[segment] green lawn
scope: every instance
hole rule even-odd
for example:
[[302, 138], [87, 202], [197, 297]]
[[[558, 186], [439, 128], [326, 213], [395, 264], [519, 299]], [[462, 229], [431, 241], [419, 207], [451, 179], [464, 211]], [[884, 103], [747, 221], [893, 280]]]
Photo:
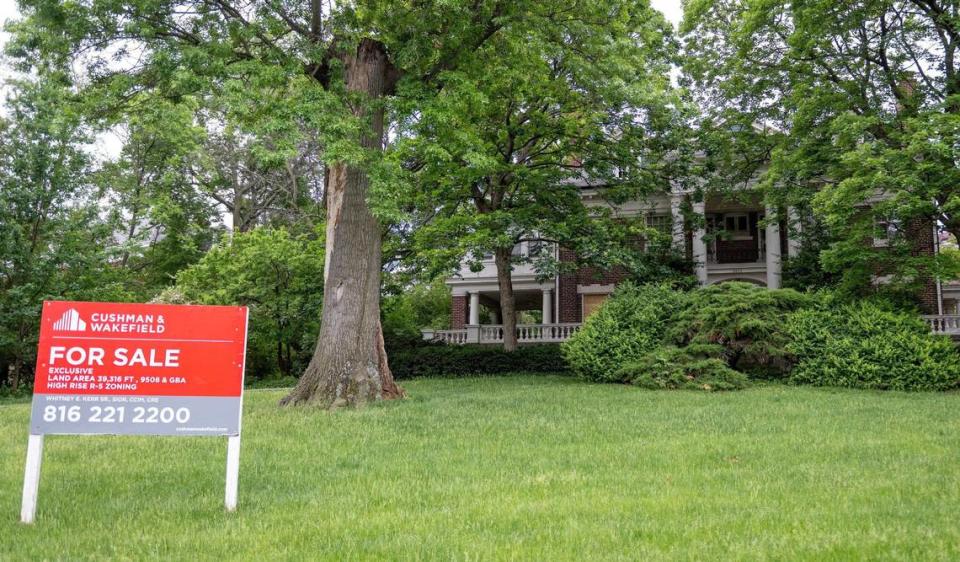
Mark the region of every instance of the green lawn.
[[435, 560], [740, 559], [960, 559], [960, 395], [887, 393], [771, 386], [730, 394], [644, 391], [628, 387], [591, 385], [556, 377], [407, 381], [410, 400], [357, 411], [277, 410], [280, 391], [249, 391], [246, 399], [238, 513], [222, 512], [225, 438], [48, 437], [46, 445], [37, 524], [29, 528], [17, 523], [28, 420], [26, 403], [0, 405], [0, 560], [76, 559], [289, 560], [431, 559]]

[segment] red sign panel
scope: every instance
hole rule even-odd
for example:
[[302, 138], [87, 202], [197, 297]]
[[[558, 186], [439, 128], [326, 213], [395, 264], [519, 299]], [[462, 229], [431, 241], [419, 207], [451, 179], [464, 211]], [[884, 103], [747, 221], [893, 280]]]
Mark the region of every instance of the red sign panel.
[[44, 303], [37, 362], [35, 394], [102, 394], [188, 396], [241, 396], [247, 311], [245, 307], [155, 305], [50, 301]]
[[137, 433], [185, 434], [220, 434], [239, 431], [239, 410], [242, 391], [247, 322], [246, 307], [162, 305], [50, 301], [43, 305], [34, 390], [34, 429], [38, 432], [126, 432], [125, 428]]

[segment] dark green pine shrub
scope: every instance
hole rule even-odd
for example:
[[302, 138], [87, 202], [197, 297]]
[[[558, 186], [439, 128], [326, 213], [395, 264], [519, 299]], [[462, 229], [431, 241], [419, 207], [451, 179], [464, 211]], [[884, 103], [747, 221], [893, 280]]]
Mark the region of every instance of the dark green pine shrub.
[[776, 378], [785, 376], [792, 365], [786, 348], [789, 341], [785, 320], [789, 314], [812, 303], [812, 297], [791, 289], [771, 290], [744, 282], [728, 282], [692, 291], [686, 300], [684, 308], [677, 314], [666, 335], [667, 342], [682, 347], [692, 345], [718, 345], [722, 351], [715, 356], [723, 360], [730, 368], [757, 378]]
[[726, 363], [717, 357], [724, 349], [720, 346], [691, 345], [685, 348], [679, 348], [672, 346], [659, 347], [636, 361], [627, 364], [618, 371], [617, 376], [638, 386], [650, 389], [684, 389], [714, 391], [738, 390], [750, 386], [747, 376], [728, 367]]
[[518, 373], [562, 373], [568, 369], [557, 344], [522, 345], [514, 352], [507, 352], [499, 345], [450, 345], [428, 342], [408, 342], [401, 346], [392, 341], [387, 341], [387, 353], [390, 367], [396, 379], [407, 379], [417, 377], [456, 377]]
[[793, 313], [786, 324], [792, 340], [787, 349], [796, 357], [797, 363], [789, 378], [791, 383], [889, 390], [944, 390], [957, 388], [960, 380], [960, 356], [949, 338], [931, 334], [928, 325], [914, 313], [894, 311], [876, 303], [862, 302], [857, 304], [824, 307]]
[[684, 294], [667, 286], [659, 285], [635, 286], [631, 284], [624, 284], [617, 288], [613, 295], [586, 321], [580, 331], [562, 345], [563, 354], [575, 374], [584, 379], [597, 382], [628, 382], [619, 375], [620, 368], [626, 364], [636, 361], [660, 345], [671, 316], [681, 305], [684, 300]]

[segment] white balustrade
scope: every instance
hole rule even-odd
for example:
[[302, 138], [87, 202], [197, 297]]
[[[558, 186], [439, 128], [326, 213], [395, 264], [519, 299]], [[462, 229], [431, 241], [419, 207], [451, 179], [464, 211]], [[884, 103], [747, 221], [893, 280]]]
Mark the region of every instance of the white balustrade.
[[502, 325], [482, 325], [480, 329], [480, 343], [503, 343], [503, 329]]
[[[583, 325], [579, 323], [553, 323], [551, 324], [535, 324], [517, 325], [516, 330], [518, 343], [557, 343], [569, 340]], [[927, 315], [922, 317], [929, 325], [933, 333], [960, 337], [960, 315]], [[477, 331], [479, 328], [479, 344], [503, 344], [504, 325], [487, 325], [473, 326], [474, 334], [472, 342], [476, 342]], [[471, 342], [468, 328], [457, 330], [434, 330], [432, 341], [440, 342], [448, 344], [461, 345]]]
[[951, 335], [956, 335], [960, 336], [960, 315], [928, 315], [922, 317], [930, 326], [932, 332], [936, 334]]
[[433, 335], [433, 341], [435, 341], [450, 344], [464, 344], [467, 340], [467, 329], [459, 329], [457, 330], [436, 330]]
[[[578, 323], [552, 323], [550, 324], [535, 324], [517, 325], [516, 330], [518, 343], [558, 343], [570, 339], [582, 326]], [[471, 340], [470, 329], [474, 330], [474, 339], [479, 333], [479, 344], [502, 344], [504, 340], [504, 328], [502, 324], [474, 326], [459, 330], [436, 330], [433, 334], [432, 341], [458, 345], [472, 342], [477, 343], [476, 339]]]

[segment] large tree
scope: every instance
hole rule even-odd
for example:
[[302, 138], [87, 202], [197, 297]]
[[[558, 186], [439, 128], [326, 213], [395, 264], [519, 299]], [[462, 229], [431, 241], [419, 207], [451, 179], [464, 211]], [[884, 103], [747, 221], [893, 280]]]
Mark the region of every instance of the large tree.
[[608, 229], [599, 228], [592, 222], [610, 218], [609, 209], [585, 207], [580, 194], [584, 187], [596, 186], [606, 195], [635, 197], [668, 187], [665, 170], [671, 164], [665, 157], [681, 102], [671, 91], [669, 73], [672, 51], [671, 26], [644, 1], [611, 0], [604, 2], [572, 2], [564, 16], [505, 28], [470, 55], [472, 61], [441, 76], [442, 95], [433, 97], [397, 129], [402, 140], [398, 153], [412, 171], [420, 205], [434, 212], [429, 223], [415, 233], [421, 252], [427, 254], [443, 240], [439, 253], [457, 261], [492, 255], [496, 265], [505, 350], [516, 349], [516, 312], [511, 270], [522, 259], [552, 269], [553, 251], [520, 256], [514, 249], [524, 240], [534, 248], [547, 249], [552, 243], [583, 250], [599, 235], [608, 243], [616, 243], [612, 233], [629, 231], [607, 222]]
[[[960, 178], [960, 61], [957, 57], [960, 37], [960, 16], [956, 0], [853, 0], [835, 3], [804, 0], [692, 0], [686, 4], [684, 27], [688, 55], [685, 68], [696, 84], [709, 131], [726, 133], [739, 154], [770, 156], [752, 170], [761, 173], [769, 202], [785, 207], [810, 205], [823, 228], [813, 232], [829, 234], [819, 261], [828, 271], [841, 274], [849, 287], [869, 287], [874, 274], [882, 273], [904, 282], [920, 280], [934, 267], [940, 275], [948, 264], [917, 255], [910, 243], [920, 225], [934, 221], [955, 235], [960, 234], [960, 201], [956, 187]], [[877, 225], [889, 230], [889, 242], [875, 247], [864, 242], [879, 235]], [[753, 135], [755, 126], [770, 127], [772, 134]]]
[[222, 96], [232, 119], [276, 143], [276, 151], [296, 145], [306, 121], [317, 134], [326, 167], [326, 245], [325, 290], [320, 332], [313, 360], [284, 404], [348, 405], [401, 395], [389, 371], [379, 318], [382, 224], [372, 209], [389, 209], [390, 167], [384, 164], [385, 126], [395, 111], [414, 111], [418, 104], [395, 101], [428, 99], [441, 89], [441, 77], [467, 64], [484, 64], [471, 55], [502, 29], [562, 27], [579, 19], [579, 12], [594, 3], [532, 0], [436, 0], [389, 3], [368, 0], [330, 3], [319, 0], [267, 0], [260, 2], [224, 0], [92, 0], [81, 3], [63, 3], [56, 0], [20, 0], [25, 21], [14, 26], [14, 49], [25, 65], [76, 60], [86, 68], [83, 84], [96, 116], [120, 111], [145, 90], [175, 100], [201, 92]]

